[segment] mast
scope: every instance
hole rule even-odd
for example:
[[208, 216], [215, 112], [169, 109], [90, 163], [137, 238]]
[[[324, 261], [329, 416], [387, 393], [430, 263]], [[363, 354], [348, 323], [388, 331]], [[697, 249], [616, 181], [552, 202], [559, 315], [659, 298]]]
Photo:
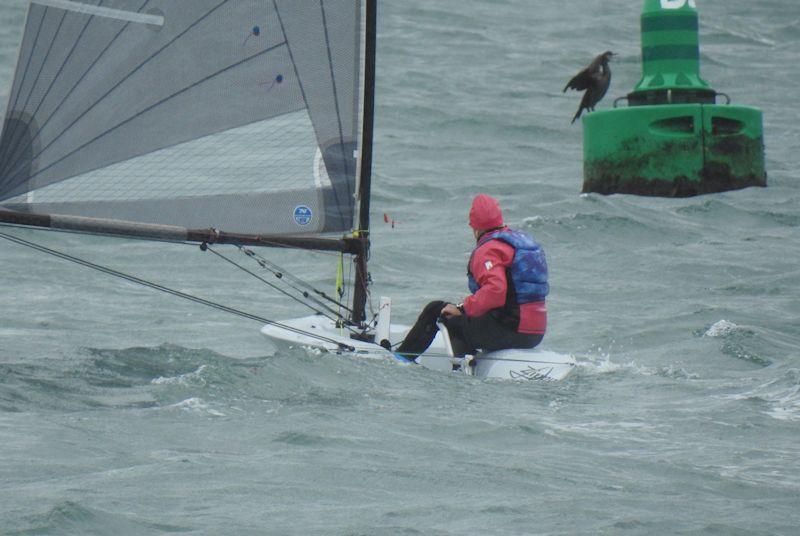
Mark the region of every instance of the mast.
[[361, 324], [366, 318], [367, 289], [369, 282], [369, 275], [367, 267], [370, 246], [369, 237], [371, 181], [373, 148], [375, 89], [376, 30], [377, 24], [377, 0], [366, 0], [365, 56], [364, 79], [363, 127], [362, 131], [360, 179], [358, 193], [360, 202], [359, 213], [358, 235], [362, 242], [361, 252], [356, 254], [354, 260], [356, 267], [351, 321], [355, 324]]

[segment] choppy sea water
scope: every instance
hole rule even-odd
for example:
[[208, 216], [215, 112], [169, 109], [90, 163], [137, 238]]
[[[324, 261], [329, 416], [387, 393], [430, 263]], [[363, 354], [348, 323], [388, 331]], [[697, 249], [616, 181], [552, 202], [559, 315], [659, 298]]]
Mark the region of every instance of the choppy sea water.
[[[429, 298], [459, 299], [465, 291], [464, 268], [471, 243], [465, 215], [472, 195], [484, 191], [500, 198], [509, 222], [534, 234], [547, 250], [551, 269], [550, 328], [543, 347], [577, 356], [579, 367], [558, 385], [490, 382], [388, 363], [276, 349], [260, 337], [257, 324], [209, 311], [1, 242], [0, 258], [0, 534], [317, 534], [344, 535], [600, 534], [791, 535], [800, 532], [800, 195], [797, 182], [800, 123], [792, 92], [800, 81], [800, 12], [792, 0], [701, 2], [702, 76], [736, 102], [764, 109], [769, 187], [679, 200], [581, 195], [581, 130], [569, 124], [580, 97], [561, 93], [565, 81], [599, 52], [610, 49], [620, 54], [608, 99], [627, 93], [639, 79], [638, 3], [615, 0], [546, 4], [524, 1], [410, 0], [380, 4], [372, 262], [373, 294], [393, 297], [395, 319], [409, 323]], [[184, 290], [277, 319], [306, 313], [198, 248], [15, 230], [8, 232]], [[0, 92], [8, 92], [27, 2], [8, 0], [0, 5]], [[332, 285], [334, 258], [295, 252], [268, 256], [319, 285]]]

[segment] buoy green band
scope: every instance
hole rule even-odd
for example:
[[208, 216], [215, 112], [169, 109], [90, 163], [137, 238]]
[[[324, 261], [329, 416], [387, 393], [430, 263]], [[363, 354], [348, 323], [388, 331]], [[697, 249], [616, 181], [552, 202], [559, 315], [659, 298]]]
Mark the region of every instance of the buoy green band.
[[641, 21], [642, 32], [683, 30], [697, 32], [699, 29], [699, 22], [696, 13], [684, 16], [656, 17], [643, 17]]
[[650, 61], [669, 60], [699, 60], [699, 45], [666, 45], [664, 46], [656, 46], [643, 48], [643, 60], [646, 62]]

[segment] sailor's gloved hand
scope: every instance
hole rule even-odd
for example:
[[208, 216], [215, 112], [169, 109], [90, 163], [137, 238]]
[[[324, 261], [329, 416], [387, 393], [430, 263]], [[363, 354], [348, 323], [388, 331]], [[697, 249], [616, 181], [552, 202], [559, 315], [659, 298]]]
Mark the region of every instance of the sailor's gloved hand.
[[441, 311], [441, 316], [447, 318], [458, 316], [460, 316], [462, 313], [458, 306], [454, 305], [455, 304], [447, 303]]

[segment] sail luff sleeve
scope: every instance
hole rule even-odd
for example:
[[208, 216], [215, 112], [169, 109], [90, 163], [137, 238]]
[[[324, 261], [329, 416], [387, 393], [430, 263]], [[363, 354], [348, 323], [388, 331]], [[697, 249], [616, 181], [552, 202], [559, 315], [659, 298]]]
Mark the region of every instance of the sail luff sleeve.
[[363, 255], [356, 257], [356, 266], [351, 321], [357, 324], [363, 322], [366, 318], [366, 304], [368, 297], [369, 274], [367, 265], [369, 252], [369, 243], [370, 207], [373, 146], [376, 42], [377, 12], [377, 0], [366, 0], [364, 47], [364, 74], [362, 134], [360, 153], [360, 169], [358, 186], [359, 208], [359, 225], [360, 235], [365, 242]]
[[365, 59], [364, 78], [363, 127], [360, 161], [359, 194], [360, 205], [359, 210], [359, 229], [365, 232], [369, 231], [370, 221], [370, 208], [373, 150], [375, 98], [375, 74], [377, 39], [377, 0], [366, 0]]

